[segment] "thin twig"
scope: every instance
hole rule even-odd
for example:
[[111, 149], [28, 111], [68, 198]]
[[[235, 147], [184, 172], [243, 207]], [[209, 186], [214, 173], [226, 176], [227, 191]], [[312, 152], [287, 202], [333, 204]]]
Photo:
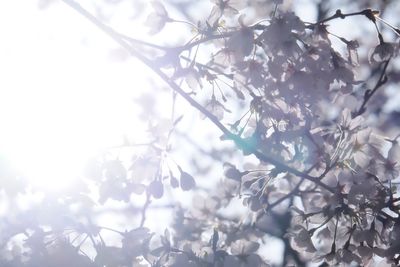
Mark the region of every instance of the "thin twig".
[[366, 106], [368, 102], [371, 98], [377, 91], [380, 87], [386, 83], [387, 81], [386, 71], [390, 61], [390, 58], [384, 62], [383, 63], [383, 68], [380, 74], [380, 76], [375, 86], [372, 90], [368, 90], [366, 91], [364, 96], [364, 100], [361, 106], [358, 111], [354, 114], [354, 117], [356, 117], [362, 114], [366, 111]]
[[345, 14], [341, 13], [341, 11], [342, 10], [338, 9], [335, 14], [327, 18], [321, 20], [311, 25], [313, 26], [323, 24], [331, 20], [333, 20], [339, 18], [344, 19], [347, 17], [361, 15], [365, 16], [369, 19], [375, 17], [375, 12], [377, 12], [370, 9], [366, 9], [358, 12], [349, 13]]
[[143, 227], [146, 219], [146, 213], [149, 206], [151, 202], [151, 196], [148, 192], [146, 196], [146, 201], [141, 210], [142, 218], [141, 217], [140, 227]]
[[281, 198], [277, 200], [273, 203], [268, 205], [265, 210], [267, 212], [273, 209], [273, 208], [281, 203], [287, 199], [293, 197], [298, 191], [298, 190], [303, 182], [304, 182], [304, 179], [301, 179], [299, 183], [292, 189], [290, 193], [288, 193], [284, 196]]

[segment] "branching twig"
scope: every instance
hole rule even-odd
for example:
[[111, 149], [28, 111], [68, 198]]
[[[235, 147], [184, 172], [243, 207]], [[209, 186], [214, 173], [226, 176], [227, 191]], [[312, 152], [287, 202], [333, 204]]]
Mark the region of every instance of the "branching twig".
[[284, 196], [281, 198], [277, 200], [273, 203], [267, 206], [266, 211], [267, 212], [273, 209], [273, 208], [281, 203], [287, 199], [288, 199], [294, 196], [298, 191], [301, 185], [304, 181], [304, 179], [301, 179], [299, 183], [292, 189], [290, 193], [288, 193]]
[[364, 100], [361, 106], [358, 111], [354, 114], [354, 117], [356, 117], [362, 114], [366, 111], [366, 105], [371, 98], [377, 91], [380, 87], [386, 83], [387, 81], [386, 71], [390, 61], [390, 57], [389, 59], [382, 63], [383, 64], [383, 68], [381, 72], [380, 76], [375, 86], [372, 90], [368, 90], [366, 91], [364, 96]]
[[374, 21], [375, 14], [378, 12], [370, 9], [366, 9], [358, 12], [349, 13], [345, 14], [341, 13], [341, 11], [339, 8], [335, 13], [335, 14], [327, 18], [321, 20], [311, 25], [313, 26], [323, 24], [327, 22], [338, 18], [345, 19], [346, 17], [362, 15], [367, 17], [369, 19]]

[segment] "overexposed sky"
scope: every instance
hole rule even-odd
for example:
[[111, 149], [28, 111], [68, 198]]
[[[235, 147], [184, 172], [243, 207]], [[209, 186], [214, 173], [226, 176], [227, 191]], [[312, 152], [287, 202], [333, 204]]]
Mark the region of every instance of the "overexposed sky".
[[61, 186], [60, 181], [65, 180], [56, 178], [61, 176], [70, 177], [75, 175], [86, 158], [107, 147], [120, 144], [123, 134], [131, 135], [141, 132], [136, 118], [137, 110], [132, 100], [140, 94], [145, 88], [147, 74], [146, 69], [135, 60], [117, 60], [110, 54], [110, 50], [119, 53], [118, 46], [107, 36], [76, 12], [66, 5], [58, 1], [44, 10], [38, 10], [38, 1], [12, 0], [14, 1], [0, 1], [0, 156], [7, 159], [39, 183], [53, 187]]

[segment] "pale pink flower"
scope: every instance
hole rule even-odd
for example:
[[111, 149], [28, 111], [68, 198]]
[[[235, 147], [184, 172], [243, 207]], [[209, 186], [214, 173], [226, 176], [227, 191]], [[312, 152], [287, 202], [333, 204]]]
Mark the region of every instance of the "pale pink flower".
[[157, 1], [152, 1], [151, 4], [154, 11], [147, 16], [146, 23], [145, 21], [146, 26], [150, 28], [149, 34], [155, 34], [161, 31], [164, 27], [166, 23], [172, 21], [169, 17], [167, 12], [165, 8], [161, 2]]

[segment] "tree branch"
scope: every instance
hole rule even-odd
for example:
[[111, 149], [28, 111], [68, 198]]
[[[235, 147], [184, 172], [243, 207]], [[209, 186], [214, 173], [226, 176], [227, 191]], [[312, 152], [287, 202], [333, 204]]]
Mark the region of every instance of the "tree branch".
[[313, 177], [303, 172], [297, 170], [259, 151], [258, 148], [248, 142], [237, 135], [231, 132], [219, 121], [217, 117], [210, 112], [208, 110], [195, 100], [161, 70], [149, 59], [126, 42], [122, 36], [100, 21], [76, 2], [72, 0], [61, 0], [86, 18], [94, 24], [101, 30], [108, 35], [122, 47], [126, 49], [130, 54], [138, 59], [160, 77], [168, 86], [182, 97], [192, 106], [206, 116], [216, 127], [220, 129], [225, 139], [232, 140], [241, 150], [245, 149], [262, 161], [267, 162], [273, 165], [281, 171], [290, 173], [306, 179], [329, 191], [333, 194], [335, 190], [322, 182], [317, 177]]
[[356, 117], [362, 114], [366, 111], [366, 105], [371, 98], [377, 91], [379, 88], [387, 82], [387, 77], [385, 74], [390, 61], [390, 57], [389, 59], [382, 63], [383, 64], [383, 68], [380, 74], [380, 76], [375, 86], [372, 90], [367, 90], [365, 93], [363, 102], [361, 106], [358, 111], [354, 114], [354, 117]]

